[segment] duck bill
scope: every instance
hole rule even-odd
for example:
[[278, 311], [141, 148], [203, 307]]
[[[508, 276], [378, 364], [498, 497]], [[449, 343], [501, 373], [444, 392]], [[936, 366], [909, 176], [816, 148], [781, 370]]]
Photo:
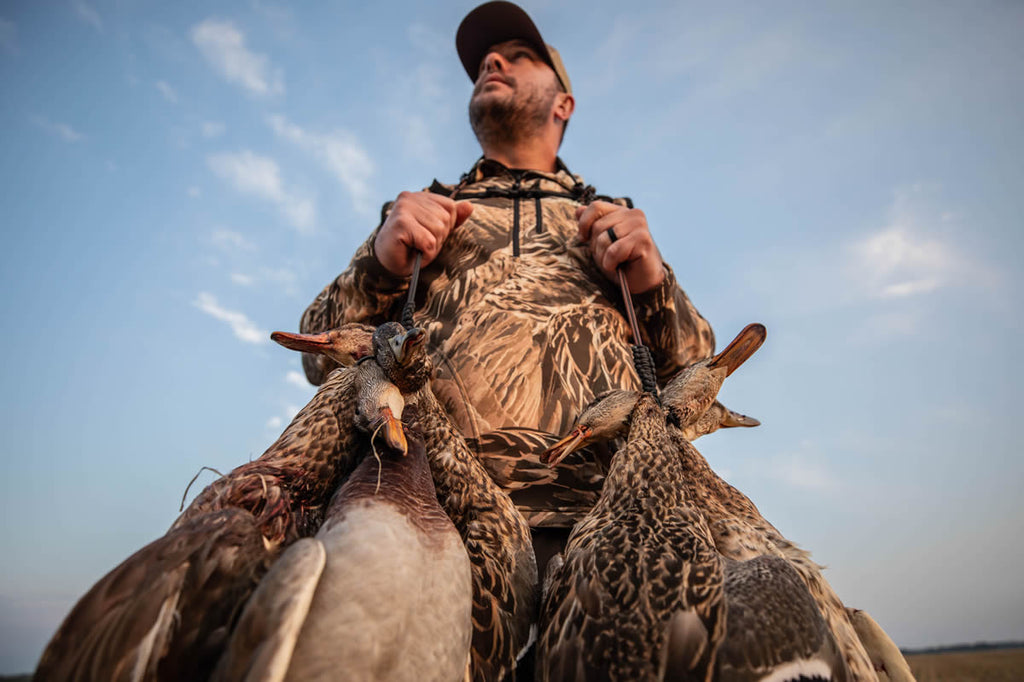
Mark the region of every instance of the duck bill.
[[404, 457], [408, 452], [408, 444], [402, 424], [395, 416], [390, 408], [385, 407], [381, 410], [383, 422], [383, 431], [386, 442], [391, 449], [400, 452]]
[[312, 334], [304, 334], [276, 331], [271, 334], [271, 339], [280, 345], [292, 350], [309, 353], [324, 354], [331, 345], [331, 341], [328, 333]]
[[722, 428], [745, 427], [754, 427], [758, 426], [762, 423], [755, 418], [738, 413], [726, 408], [725, 414], [721, 423]]
[[576, 426], [567, 436], [561, 439], [542, 453], [540, 457], [541, 461], [551, 467], [557, 466], [568, 455], [584, 446], [591, 433], [590, 429], [584, 426]]
[[426, 337], [424, 331], [416, 326], [409, 330], [395, 339], [395, 357], [399, 364], [404, 364], [410, 356], [415, 348], [422, 344]]
[[763, 324], [756, 323], [748, 325], [718, 354], [711, 359], [708, 366], [712, 368], [724, 367], [727, 371], [726, 376], [730, 375], [759, 349], [766, 337], [766, 330]]

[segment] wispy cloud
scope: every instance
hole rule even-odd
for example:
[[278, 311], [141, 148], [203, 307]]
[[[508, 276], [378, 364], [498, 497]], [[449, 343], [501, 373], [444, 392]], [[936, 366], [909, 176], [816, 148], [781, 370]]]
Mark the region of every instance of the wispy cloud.
[[269, 337], [267, 332], [260, 329], [243, 313], [223, 308], [212, 294], [202, 291], [197, 297], [193, 304], [203, 312], [228, 324], [236, 338], [244, 342], [258, 345], [266, 343]]
[[248, 251], [252, 251], [256, 249], [255, 245], [250, 242], [240, 233], [236, 231], [225, 229], [216, 229], [210, 236], [211, 243], [221, 249], [228, 252], [240, 250]]
[[155, 85], [157, 89], [166, 100], [171, 103], [178, 103], [178, 96], [174, 89], [167, 83], [161, 80], [156, 82]]
[[251, 93], [262, 96], [277, 95], [282, 94], [285, 89], [282, 69], [271, 66], [266, 56], [252, 52], [246, 47], [244, 34], [232, 22], [209, 18], [191, 28], [192, 41], [211, 65], [228, 81], [244, 88]]
[[248, 287], [253, 285], [254, 280], [251, 276], [240, 273], [232, 273], [230, 276], [231, 281], [236, 284], [242, 286]]
[[922, 296], [933, 293], [944, 287], [967, 283], [992, 283], [988, 268], [979, 267], [965, 252], [954, 243], [950, 228], [957, 220], [953, 213], [936, 207], [935, 188], [923, 184], [897, 189], [884, 228], [867, 235], [850, 245], [850, 267], [867, 289], [870, 296], [883, 299], [896, 299]]
[[53, 122], [43, 117], [36, 116], [31, 119], [37, 126], [50, 133], [56, 135], [69, 142], [76, 142], [84, 139], [84, 135], [72, 128], [69, 124], [58, 122]]
[[199, 198], [202, 194], [201, 188], [197, 186], [190, 186], [187, 190], [188, 195], [193, 198]]
[[2, 49], [10, 54], [17, 54], [19, 51], [17, 37], [17, 27], [15, 22], [0, 18], [0, 49]]
[[269, 116], [270, 126], [277, 135], [292, 142], [319, 160], [337, 179], [349, 193], [357, 210], [368, 212], [370, 208], [370, 188], [368, 182], [374, 171], [374, 166], [368, 154], [354, 135], [344, 130], [339, 129], [325, 134], [310, 132], [286, 120], [282, 115]]
[[303, 374], [295, 370], [291, 370], [286, 373], [285, 380], [286, 382], [302, 389], [309, 389], [311, 386]]
[[275, 203], [286, 218], [296, 229], [303, 231], [311, 229], [315, 220], [315, 205], [311, 200], [285, 188], [277, 163], [271, 158], [260, 156], [248, 150], [235, 153], [226, 153], [211, 155], [207, 160], [212, 171], [240, 192], [256, 196]]
[[81, 0], [72, 0], [72, 5], [76, 14], [81, 20], [90, 25], [99, 31], [103, 31], [103, 23], [99, 14], [95, 8]]
[[207, 122], [202, 123], [201, 130], [203, 136], [207, 138], [213, 138], [218, 137], [224, 133], [226, 129], [226, 125], [220, 122], [207, 121]]
[[280, 429], [283, 424], [283, 419], [279, 416], [272, 416], [267, 420], [266, 424], [267, 428], [275, 430]]

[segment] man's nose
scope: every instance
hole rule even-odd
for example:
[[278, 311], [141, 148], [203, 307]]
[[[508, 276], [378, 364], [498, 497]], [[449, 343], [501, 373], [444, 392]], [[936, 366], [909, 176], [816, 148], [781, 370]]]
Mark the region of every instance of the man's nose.
[[480, 75], [493, 71], [500, 72], [506, 70], [508, 63], [502, 55], [495, 51], [493, 51], [486, 54], [481, 64]]

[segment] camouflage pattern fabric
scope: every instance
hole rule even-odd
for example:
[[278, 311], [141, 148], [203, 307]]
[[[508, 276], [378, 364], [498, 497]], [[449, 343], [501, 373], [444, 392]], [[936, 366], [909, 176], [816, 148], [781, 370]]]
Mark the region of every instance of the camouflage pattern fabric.
[[[583, 452], [553, 472], [539, 462], [538, 453], [571, 428], [577, 412], [596, 395], [609, 389], [639, 388], [630, 348], [632, 341], [617, 285], [607, 280], [593, 263], [587, 245], [578, 242], [575, 209], [594, 194], [560, 162], [558, 172], [511, 171], [499, 163], [481, 159], [464, 178], [455, 199], [472, 201], [474, 213], [450, 234], [438, 258], [423, 269], [417, 293], [415, 321], [426, 331], [435, 370], [432, 388], [499, 485], [507, 490], [532, 526], [571, 527], [596, 501], [605, 470], [600, 457]], [[355, 321], [376, 324], [400, 318], [409, 280], [389, 274], [373, 255], [376, 230], [356, 252], [348, 268], [322, 291], [301, 317], [300, 330], [313, 334]], [[686, 366], [713, 354], [713, 331], [680, 288], [668, 265], [664, 285], [633, 298], [645, 343], [651, 348], [662, 384]], [[320, 384], [335, 366], [323, 356], [304, 356], [303, 363], [310, 382]], [[429, 190], [450, 195], [457, 187], [436, 182]]]

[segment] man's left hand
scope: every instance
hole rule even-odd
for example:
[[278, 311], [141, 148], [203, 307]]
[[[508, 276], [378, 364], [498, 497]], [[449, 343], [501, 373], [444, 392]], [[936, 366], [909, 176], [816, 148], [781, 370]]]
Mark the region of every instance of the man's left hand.
[[637, 294], [652, 290], [664, 282], [666, 274], [660, 253], [650, 233], [645, 214], [639, 209], [632, 209], [608, 202], [596, 201], [589, 205], [578, 207], [576, 213], [579, 229], [578, 235], [582, 242], [588, 242], [595, 262], [604, 275], [613, 281], [617, 281], [616, 269], [623, 266], [631, 293]]

